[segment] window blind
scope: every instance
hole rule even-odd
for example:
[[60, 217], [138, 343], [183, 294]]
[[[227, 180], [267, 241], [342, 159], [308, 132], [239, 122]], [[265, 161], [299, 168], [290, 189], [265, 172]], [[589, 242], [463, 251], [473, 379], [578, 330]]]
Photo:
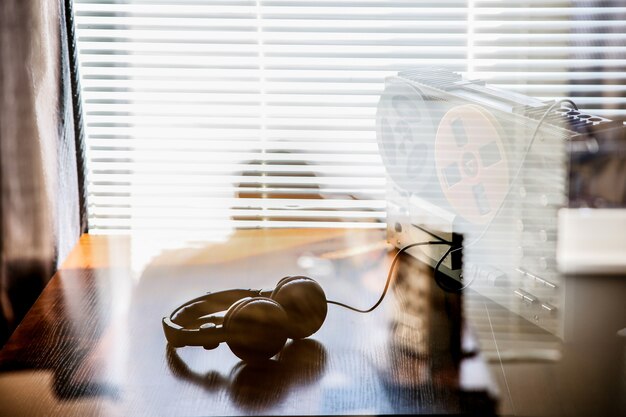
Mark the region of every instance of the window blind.
[[407, 69], [431, 64], [482, 78], [506, 88], [542, 98], [573, 96], [580, 105], [602, 115], [624, 116], [625, 9], [606, 2], [528, 1], [521, 3], [475, 0], [410, 1], [292, 0], [244, 1], [172, 0], [75, 0], [74, 8], [82, 90], [88, 163], [89, 231], [107, 233], [157, 229], [188, 230], [197, 233], [240, 227], [384, 227], [385, 193], [384, 169], [376, 146], [375, 113], [385, 77]]
[[467, 72], [502, 88], [547, 100], [571, 97], [580, 107], [593, 114], [621, 120], [626, 118], [626, 5], [622, 0], [527, 0], [519, 2], [506, 2], [498, 0], [469, 0], [468, 52], [471, 56]]

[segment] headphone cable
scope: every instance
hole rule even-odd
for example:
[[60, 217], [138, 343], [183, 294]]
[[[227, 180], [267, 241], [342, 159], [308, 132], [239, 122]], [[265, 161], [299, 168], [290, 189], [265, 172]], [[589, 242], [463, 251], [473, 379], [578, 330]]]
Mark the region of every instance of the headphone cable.
[[349, 309], [350, 310], [361, 313], [369, 313], [379, 306], [385, 297], [391, 282], [395, 268], [401, 254], [414, 247], [426, 245], [447, 245], [452, 247], [451, 243], [444, 240], [432, 241], [418, 242], [406, 245], [399, 250], [394, 257], [391, 263], [386, 281], [385, 286], [379, 299], [374, 305], [367, 309], [359, 309], [337, 301], [327, 300], [327, 304], [332, 304]]

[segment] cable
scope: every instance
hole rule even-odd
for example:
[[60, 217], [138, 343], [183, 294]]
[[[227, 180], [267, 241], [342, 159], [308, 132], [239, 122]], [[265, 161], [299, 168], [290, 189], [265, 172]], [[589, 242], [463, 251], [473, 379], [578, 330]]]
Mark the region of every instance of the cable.
[[563, 99], [554, 103], [545, 111], [543, 115], [538, 122], [532, 135], [528, 146], [520, 167], [522, 166], [528, 153], [529, 153], [531, 147], [541, 126], [552, 110], [556, 107], [564, 103], [570, 103], [574, 110], [578, 110], [577, 106], [572, 100], [568, 99]]
[[443, 281], [438, 278], [438, 272], [439, 268], [447, 256], [452, 254], [458, 251], [463, 249], [463, 246], [461, 246], [456, 248], [450, 247], [439, 260], [436, 265], [434, 269], [433, 277], [438, 286], [443, 290], [447, 292], [451, 292], [458, 293], [462, 291], [471, 285], [476, 277], [474, 277], [471, 281], [464, 285], [458, 288], [451, 287], [443, 284]]
[[448, 245], [452, 247], [452, 243], [442, 240], [438, 241], [430, 241], [413, 243], [403, 247], [397, 252], [392, 261], [389, 270], [385, 286], [379, 299], [373, 306], [365, 310], [359, 309], [337, 301], [327, 300], [327, 304], [332, 304], [349, 309], [356, 312], [363, 313], [369, 313], [379, 306], [383, 300], [388, 290], [395, 267], [396, 264], [399, 259], [400, 255], [407, 251], [409, 249], [417, 246], [428, 245]]

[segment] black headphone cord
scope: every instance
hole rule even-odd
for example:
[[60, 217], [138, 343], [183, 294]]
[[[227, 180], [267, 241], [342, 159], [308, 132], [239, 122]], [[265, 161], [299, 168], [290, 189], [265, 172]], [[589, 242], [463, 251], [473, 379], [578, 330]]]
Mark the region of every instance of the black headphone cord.
[[409, 249], [417, 246], [428, 245], [447, 245], [452, 247], [452, 243], [442, 240], [438, 241], [429, 241], [412, 243], [401, 248], [394, 257], [391, 263], [386, 281], [385, 286], [379, 299], [373, 306], [365, 310], [359, 309], [337, 301], [327, 300], [327, 303], [336, 305], [361, 313], [369, 313], [378, 307], [381, 303], [386, 295], [391, 282], [395, 268], [400, 256]]

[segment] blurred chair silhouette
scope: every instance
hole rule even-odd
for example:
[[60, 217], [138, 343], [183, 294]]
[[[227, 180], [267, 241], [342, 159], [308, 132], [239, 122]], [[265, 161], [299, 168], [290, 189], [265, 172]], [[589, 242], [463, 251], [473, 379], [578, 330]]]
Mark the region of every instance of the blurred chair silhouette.
[[72, 94], [76, 72], [67, 30], [66, 5], [63, 0], [5, 0], [0, 3], [0, 188], [2, 195], [0, 204], [0, 347], [28, 310], [67, 253], [86, 229], [83, 179], [82, 134], [78, 96]]

